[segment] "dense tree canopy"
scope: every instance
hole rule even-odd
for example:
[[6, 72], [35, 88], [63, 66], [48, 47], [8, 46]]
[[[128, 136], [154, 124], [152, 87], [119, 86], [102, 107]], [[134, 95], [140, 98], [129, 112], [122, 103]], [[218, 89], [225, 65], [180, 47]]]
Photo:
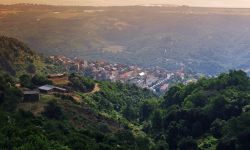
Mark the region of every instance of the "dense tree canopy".
[[[60, 150], [77, 149], [121, 149], [125, 150], [129, 149], [158, 150], [194, 150], [199, 149], [204, 150], [209, 149], [228, 150], [245, 150], [249, 149], [250, 128], [250, 79], [243, 71], [232, 71], [220, 75], [216, 78], [203, 78], [195, 83], [191, 83], [187, 85], [177, 85], [169, 90], [164, 97], [157, 97], [145, 89], [141, 89], [133, 85], [127, 85], [120, 83], [98, 82], [100, 90], [92, 94], [84, 94], [88, 88], [92, 88], [96, 82], [90, 79], [73, 74], [68, 77], [71, 82], [69, 86], [80, 95], [84, 101], [84, 104], [79, 104], [73, 109], [79, 109], [82, 107], [87, 110], [86, 116], [94, 112], [99, 121], [104, 115], [108, 122], [79, 128], [75, 125], [78, 118], [84, 124], [86, 120], [76, 117], [80, 114], [67, 112], [70, 108], [61, 108], [65, 105], [77, 105], [69, 103], [70, 99], [50, 99], [46, 104], [41, 116], [35, 116], [30, 112], [21, 111], [15, 110], [21, 99], [21, 91], [15, 87], [16, 79], [0, 71], [0, 147], [6, 149], [56, 149]], [[36, 75], [32, 76], [25, 74], [19, 77], [20, 83], [26, 87], [42, 85], [51, 82], [41, 75]], [[116, 123], [122, 128], [115, 130], [110, 128], [109, 125]]]
[[[220, 150], [227, 149], [246, 149], [250, 147], [247, 141], [249, 134], [249, 126], [250, 126], [248, 109], [250, 102], [250, 80], [246, 73], [242, 71], [233, 71], [233, 70], [228, 73], [224, 73], [215, 78], [202, 78], [196, 83], [191, 83], [187, 85], [178, 85], [173, 87], [167, 92], [161, 105], [154, 110], [151, 114], [151, 120], [149, 119], [152, 123], [152, 129], [146, 129], [147, 132], [157, 139], [158, 135], [166, 135], [166, 141], [169, 145], [170, 149], [195, 149], [204, 147], [203, 142], [209, 143], [205, 137], [205, 136], [212, 136], [211, 140], [216, 138], [218, 141], [216, 145], [215, 139], [210, 147], [216, 147]], [[161, 125], [160, 118], [162, 118], [162, 127]], [[145, 109], [144, 104], [141, 109]], [[198, 140], [202, 143], [199, 145]]]

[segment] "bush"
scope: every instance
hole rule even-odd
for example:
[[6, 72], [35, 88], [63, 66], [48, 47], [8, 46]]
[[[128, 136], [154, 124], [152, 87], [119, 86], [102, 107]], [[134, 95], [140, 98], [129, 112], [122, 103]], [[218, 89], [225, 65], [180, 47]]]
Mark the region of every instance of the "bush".
[[184, 138], [179, 142], [178, 146], [180, 150], [197, 150], [198, 148], [196, 141], [191, 137], [186, 137], [188, 138]]
[[37, 75], [33, 76], [31, 80], [34, 85], [41, 86], [47, 84], [52, 84], [52, 81], [48, 80], [45, 76], [36, 74]]
[[47, 118], [52, 119], [60, 120], [64, 118], [63, 112], [62, 111], [60, 107], [55, 104], [57, 103], [50, 101], [52, 102], [49, 102], [47, 106], [45, 108], [44, 112], [42, 114], [47, 117]]
[[34, 86], [32, 82], [31, 81], [31, 76], [26, 74], [22, 75], [19, 77], [19, 79], [21, 86], [28, 88], [34, 88]]

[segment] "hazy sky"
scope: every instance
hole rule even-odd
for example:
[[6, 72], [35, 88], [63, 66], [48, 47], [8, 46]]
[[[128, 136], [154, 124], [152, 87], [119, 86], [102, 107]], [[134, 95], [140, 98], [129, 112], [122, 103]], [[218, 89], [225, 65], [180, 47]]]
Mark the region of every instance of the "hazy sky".
[[196, 6], [215, 7], [246, 7], [250, 8], [250, 0], [0, 0], [0, 3], [4, 4], [23, 3], [39, 3], [44, 4], [63, 5], [83, 5], [98, 6], [115, 5], [113, 6], [122, 5], [138, 5], [157, 4], [167, 4], [186, 5]]

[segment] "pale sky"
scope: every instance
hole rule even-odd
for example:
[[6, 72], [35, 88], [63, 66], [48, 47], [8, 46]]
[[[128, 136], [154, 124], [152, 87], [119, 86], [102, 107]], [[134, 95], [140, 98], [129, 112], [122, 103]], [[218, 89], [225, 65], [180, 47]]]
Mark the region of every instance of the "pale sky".
[[25, 3], [37, 3], [41, 4], [62, 5], [72, 5], [93, 6], [114, 6], [133, 5], [137, 5], [158, 4], [165, 4], [186, 5], [194, 6], [211, 7], [245, 7], [250, 8], [250, 0], [0, 0], [0, 4], [4, 4]]

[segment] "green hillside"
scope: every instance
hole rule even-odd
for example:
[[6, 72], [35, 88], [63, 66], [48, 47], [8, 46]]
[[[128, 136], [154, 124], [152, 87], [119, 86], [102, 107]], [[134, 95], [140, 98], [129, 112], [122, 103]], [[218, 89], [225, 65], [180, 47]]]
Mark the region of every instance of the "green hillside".
[[22, 73], [27, 72], [32, 74], [36, 73], [37, 70], [41, 70], [45, 66], [44, 65], [40, 57], [36, 54], [25, 44], [16, 39], [3, 36], [0, 36], [0, 68], [1, 68], [6, 71], [13, 75], [17, 73]]
[[[2, 48], [1, 53], [1, 64], [2, 68], [0, 72], [0, 148], [11, 150], [82, 150], [173, 150], [249, 150], [250, 126], [250, 79], [244, 71], [231, 71], [222, 74], [215, 78], [202, 78], [195, 83], [191, 83], [187, 85], [177, 85], [173, 87], [166, 93], [164, 97], [157, 97], [152, 93], [146, 89], [142, 89], [135, 86], [126, 84], [97, 81], [75, 74], [68, 74], [62, 80], [66, 80], [62, 86], [70, 91], [67, 93], [40, 93], [40, 100], [33, 102], [28, 102], [22, 101], [23, 91], [29, 88], [35, 90], [40, 86], [46, 84], [55, 84], [47, 78], [45, 71], [41, 74], [40, 66], [46, 66], [42, 59], [36, 55], [26, 46], [14, 39], [3, 37], [0, 43]], [[25, 69], [32, 61], [36, 69], [36, 73], [32, 73]], [[21, 83], [21, 87], [16, 87], [16, 83]], [[22, 76], [13, 75], [17, 72]]]
[[[67, 97], [61, 97], [57, 95], [42, 95], [41, 101], [34, 103], [29, 103], [27, 108], [19, 106], [25, 106], [25, 103], [20, 103], [21, 91], [13, 86], [15, 83], [12, 77], [4, 73], [0, 73], [0, 97], [1, 101], [0, 114], [0, 147], [7, 149], [63, 149], [96, 149], [100, 150], [107, 149], [126, 149], [171, 150], [179, 149], [182, 150], [199, 150], [215, 149], [222, 150], [247, 150], [249, 146], [248, 138], [249, 140], [250, 112], [250, 88], [249, 79], [246, 74], [240, 71], [232, 71], [228, 74], [222, 74], [218, 78], [208, 79], [201, 79], [196, 83], [185, 86], [181, 85], [171, 88], [162, 99], [155, 97], [147, 91], [131, 86], [117, 83], [100, 82], [101, 90], [93, 94], [77, 92], [82, 98], [82, 103], [76, 103]], [[43, 111], [36, 113], [38, 107], [44, 107]]]
[[[15, 79], [7, 74], [3, 73], [0, 73], [0, 97], [1, 101], [0, 108], [0, 138], [2, 142], [0, 142], [0, 147], [6, 149], [26, 149], [24, 150], [56, 149], [60, 150], [73, 149], [77, 150], [82, 149], [96, 149], [100, 150], [107, 149], [142, 149], [142, 147], [150, 148], [154, 146], [153, 143], [149, 143], [150, 137], [144, 134], [136, 134], [133, 130], [134, 127], [130, 127], [132, 123], [131, 123], [123, 117], [123, 109], [132, 102], [133, 99], [138, 100], [132, 103], [137, 104], [137, 109], [146, 98], [154, 95], [140, 89], [130, 86], [120, 84], [104, 83], [98, 83], [104, 85], [108, 86], [107, 89], [100, 90], [99, 92], [91, 94], [78, 91], [77, 94], [82, 95], [82, 102], [77, 103], [69, 97], [63, 97], [62, 95], [46, 94], [41, 94], [41, 101], [28, 103], [21, 102], [21, 98], [22, 94], [20, 90], [15, 87]], [[121, 111], [116, 110], [111, 106], [116, 103], [119, 104]], [[92, 99], [96, 106], [91, 105], [87, 99]], [[119, 118], [114, 117], [115, 111]], [[109, 104], [111, 107], [107, 107], [103, 104]], [[72, 83], [71, 87], [74, 88], [76, 85]], [[134, 92], [132, 93], [127, 95], [128, 92]], [[102, 113], [106, 111], [106, 115]], [[98, 101], [103, 99], [103, 102]], [[43, 107], [42, 111], [39, 110]], [[132, 126], [137, 126], [136, 124]]]
[[148, 104], [143, 106], [146, 116], [143, 121], [147, 125], [143, 128], [145, 132], [158, 140], [162, 140], [167, 143], [168, 143], [169, 149], [192, 150], [196, 149], [205, 150], [209, 149], [226, 150], [248, 150], [250, 145], [248, 141], [250, 134], [249, 135], [250, 119], [249, 107], [250, 101], [250, 78], [242, 71], [231, 71], [228, 73], [224, 73], [215, 78], [207, 79], [205, 78], [201, 79], [196, 83], [192, 83], [186, 86], [180, 85], [171, 88], [166, 94], [162, 103], [157, 107], [148, 115], [148, 109], [153, 107]]

